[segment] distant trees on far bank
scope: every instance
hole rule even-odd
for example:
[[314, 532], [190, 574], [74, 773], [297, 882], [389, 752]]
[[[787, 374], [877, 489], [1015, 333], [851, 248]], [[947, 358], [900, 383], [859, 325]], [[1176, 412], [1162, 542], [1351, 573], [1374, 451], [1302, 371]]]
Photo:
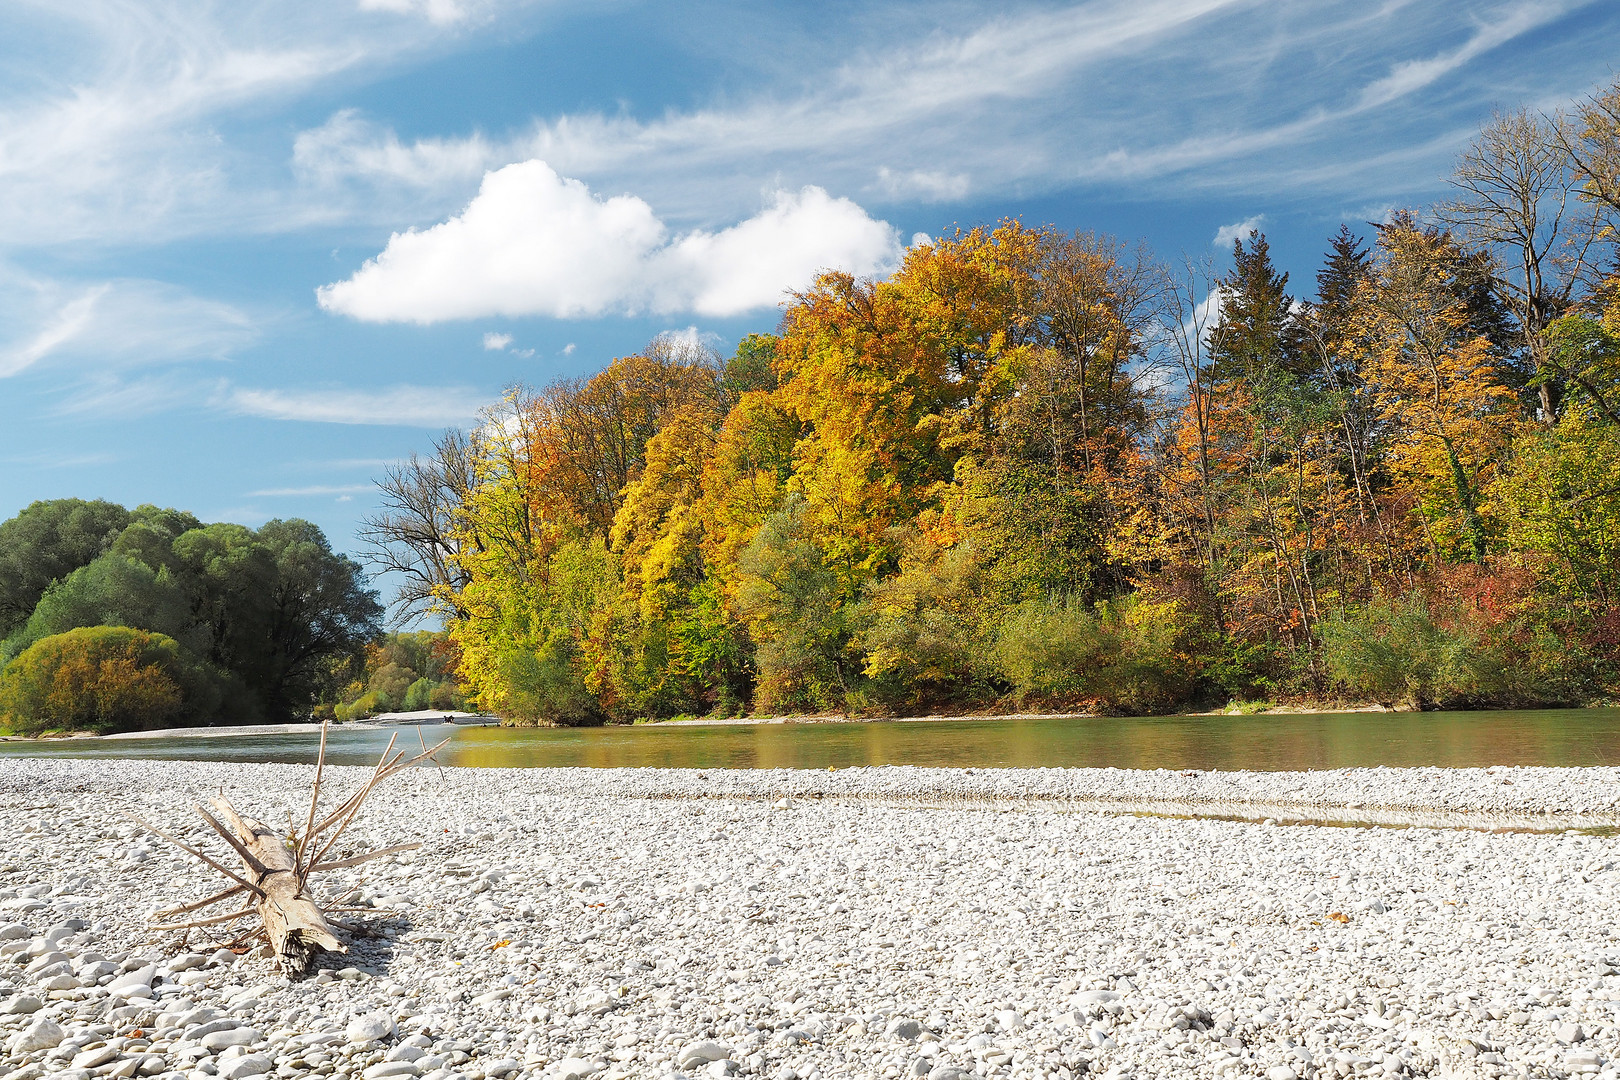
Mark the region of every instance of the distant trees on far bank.
[[221, 720], [233, 723], [307, 718], [318, 699], [335, 695], [334, 684], [380, 634], [381, 606], [357, 563], [333, 552], [319, 528], [302, 520], [274, 520], [255, 530], [227, 523], [205, 524], [187, 512], [144, 505], [131, 511], [110, 502], [66, 499], [36, 502], [0, 526], [0, 724], [19, 732], [50, 730], [113, 730]]
[[413, 631], [390, 633], [367, 645], [356, 663], [346, 670], [353, 674], [334, 687], [334, 693], [316, 709], [318, 718], [349, 720], [390, 712], [459, 711], [465, 708], [464, 694], [455, 676], [456, 650], [445, 632]]
[[380, 482], [388, 508], [370, 523], [378, 562], [414, 576], [407, 603], [443, 614], [472, 701], [513, 718], [582, 724], [689, 713], [986, 709], [1008, 702], [1143, 711], [1256, 697], [1356, 697], [1420, 705], [1580, 703], [1620, 694], [1620, 280], [1615, 242], [1620, 205], [1620, 85], [1568, 116], [1502, 115], [1484, 129], [1457, 168], [1454, 199], [1427, 212], [1396, 213], [1365, 237], [1340, 229], [1307, 295], [1276, 270], [1260, 232], [1237, 239], [1227, 273], [1193, 262], [1170, 267], [1112, 238], [1004, 222], [917, 245], [887, 281], [824, 273], [789, 301], [776, 334], [747, 337], [728, 360], [663, 339], [588, 378], [510, 392], [472, 432], [455, 432]]

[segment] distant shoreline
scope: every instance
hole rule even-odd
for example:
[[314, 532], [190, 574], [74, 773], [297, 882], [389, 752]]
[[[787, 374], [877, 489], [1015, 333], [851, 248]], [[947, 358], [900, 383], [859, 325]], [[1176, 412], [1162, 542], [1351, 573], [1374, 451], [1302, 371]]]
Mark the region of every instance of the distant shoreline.
[[[322, 726], [318, 723], [305, 721], [293, 723], [195, 726], [100, 734], [80, 732], [34, 736], [16, 735], [0, 736], [0, 741], [58, 741], [79, 740], [116, 741], [167, 738], [212, 738], [308, 733], [317, 734]], [[451, 711], [433, 711], [429, 713], [405, 714], [388, 714], [382, 717], [344, 722], [334, 725], [334, 730], [440, 725], [448, 722], [457, 726], [495, 726], [499, 719], [488, 715]], [[463, 722], [472, 720], [484, 721], [477, 724]]]
[[[969, 721], [1092, 719], [1110, 719], [1112, 714], [1082, 712], [1057, 713], [993, 713], [931, 714], [912, 716], [847, 716], [839, 714], [799, 714], [765, 717], [739, 717], [725, 718], [703, 717], [642, 722], [632, 726], [718, 726], [871, 723], [880, 722], [917, 723]], [[1172, 717], [1211, 717], [1249, 715], [1304, 715], [1399, 711], [1374, 703], [1358, 703], [1335, 706], [1277, 706], [1245, 713], [1228, 708], [1224, 709], [1145, 715], [1136, 718]]]
[[[1105, 720], [1111, 717], [1097, 713], [1075, 712], [1055, 713], [1013, 712], [981, 714], [931, 714], [912, 716], [848, 716], [837, 714], [798, 714], [758, 717], [708, 717], [647, 721], [631, 725], [604, 725], [609, 726], [669, 727], [783, 726], [805, 724], [920, 723], [1022, 720]], [[99, 735], [87, 732], [34, 736], [0, 735], [0, 742], [85, 740], [114, 741], [166, 738], [214, 738], [308, 733], [318, 733], [320, 724], [308, 722], [293, 723], [182, 727]], [[441, 726], [447, 717], [460, 726], [505, 726], [536, 729], [552, 725], [503, 724], [499, 718], [484, 714], [432, 711], [409, 714], [391, 714], [333, 725], [335, 730], [415, 726]], [[1339, 705], [1302, 705], [1280, 704], [1246, 713], [1229, 708], [1161, 715], [1168, 717], [1288, 716], [1401, 711], [1378, 704], [1365, 702]]]

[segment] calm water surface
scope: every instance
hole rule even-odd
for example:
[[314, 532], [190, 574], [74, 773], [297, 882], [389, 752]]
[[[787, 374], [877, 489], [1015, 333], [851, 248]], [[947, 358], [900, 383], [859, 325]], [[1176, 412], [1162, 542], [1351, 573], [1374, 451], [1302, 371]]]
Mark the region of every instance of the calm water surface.
[[[650, 766], [716, 768], [820, 768], [891, 764], [966, 767], [1107, 766], [1140, 769], [1304, 770], [1367, 766], [1620, 765], [1620, 709], [1408, 714], [1402, 713], [1000, 720], [720, 726], [647, 726], [587, 729], [512, 729], [440, 725], [398, 729], [401, 748], [452, 738], [441, 759], [455, 766]], [[319, 731], [307, 733], [216, 738], [0, 743], [0, 756], [92, 757], [302, 763], [314, 762]], [[396, 728], [334, 729], [327, 760], [344, 764], [371, 764]]]

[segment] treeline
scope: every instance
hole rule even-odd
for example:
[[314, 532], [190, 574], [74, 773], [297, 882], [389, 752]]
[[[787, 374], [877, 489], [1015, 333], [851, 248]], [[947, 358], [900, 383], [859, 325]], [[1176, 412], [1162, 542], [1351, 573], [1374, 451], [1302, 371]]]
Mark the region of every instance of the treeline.
[[147, 505], [132, 511], [111, 502], [64, 499], [34, 503], [0, 526], [0, 726], [24, 733], [52, 730], [102, 732], [205, 722], [281, 721], [308, 718], [316, 701], [332, 698], [363, 662], [366, 645], [379, 638], [382, 608], [357, 563], [333, 552], [318, 527], [301, 520], [274, 520], [256, 530], [225, 523], [205, 524], [189, 513]]
[[468, 692], [480, 706], [517, 719], [578, 724], [702, 712], [893, 711], [1017, 703], [1144, 711], [1236, 699], [1339, 696], [1423, 705], [1579, 704], [1620, 689], [1620, 290], [1611, 225], [1620, 208], [1620, 88], [1596, 97], [1572, 117], [1507, 114], [1486, 127], [1457, 167], [1455, 201], [1334, 237], [1308, 298], [1273, 267], [1263, 234], [1240, 238], [1224, 275], [1194, 263], [1171, 267], [1110, 238], [1006, 222], [917, 246], [884, 282], [826, 273], [788, 304], [776, 334], [747, 337], [727, 361], [664, 339], [589, 378], [511, 392], [472, 433], [454, 432], [380, 481], [387, 507], [368, 524], [374, 560], [410, 578], [402, 606], [444, 615]]

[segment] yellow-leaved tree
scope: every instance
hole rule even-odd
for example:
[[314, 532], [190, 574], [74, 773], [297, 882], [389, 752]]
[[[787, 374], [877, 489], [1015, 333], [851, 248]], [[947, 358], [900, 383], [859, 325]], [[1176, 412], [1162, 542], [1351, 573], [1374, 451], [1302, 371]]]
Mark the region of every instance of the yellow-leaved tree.
[[1369, 281], [1363, 285], [1347, 348], [1361, 351], [1360, 367], [1388, 429], [1386, 455], [1393, 482], [1411, 489], [1437, 559], [1484, 561], [1489, 546], [1481, 505], [1484, 491], [1514, 432], [1513, 392], [1502, 381], [1490, 342], [1476, 330], [1464, 291], [1466, 266], [1455, 244], [1442, 232], [1421, 227], [1409, 218], [1399, 218], [1380, 232], [1377, 255]]

